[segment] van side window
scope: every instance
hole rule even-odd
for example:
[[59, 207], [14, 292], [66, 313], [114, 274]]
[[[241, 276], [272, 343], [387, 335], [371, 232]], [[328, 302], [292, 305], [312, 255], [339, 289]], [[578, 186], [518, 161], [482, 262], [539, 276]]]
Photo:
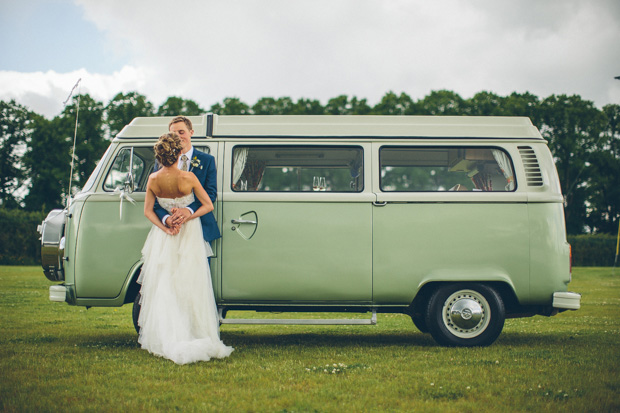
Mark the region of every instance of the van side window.
[[380, 176], [381, 190], [387, 192], [433, 192], [456, 191], [473, 191], [496, 192], [514, 191], [516, 187], [515, 178], [511, 160], [508, 154], [499, 148], [469, 147], [395, 147], [383, 146], [380, 151]]
[[134, 183], [134, 192], [143, 192], [145, 191], [149, 173], [152, 171], [154, 164], [154, 154], [152, 146], [147, 147], [133, 147], [133, 158], [131, 156], [131, 147], [124, 147], [118, 152], [111, 167], [106, 176], [103, 186], [104, 191], [113, 191], [116, 189], [122, 189], [126, 180], [130, 165], [130, 159], [132, 158], [132, 171]]
[[270, 146], [236, 146], [233, 151], [232, 174], [232, 191], [288, 192], [307, 192], [318, 191], [341, 192], [361, 192], [364, 186], [363, 177], [363, 149], [358, 146]]
[[[153, 147], [149, 146], [139, 147], [133, 147], [133, 168], [134, 192], [145, 192], [148, 180], [148, 176], [153, 172], [155, 164], [155, 159]], [[131, 151], [132, 147], [124, 147], [117, 154], [113, 164], [106, 176], [103, 187], [105, 191], [113, 191], [117, 188], [122, 189], [126, 180], [129, 167]], [[196, 149], [209, 154], [211, 149], [207, 146], [195, 146]]]

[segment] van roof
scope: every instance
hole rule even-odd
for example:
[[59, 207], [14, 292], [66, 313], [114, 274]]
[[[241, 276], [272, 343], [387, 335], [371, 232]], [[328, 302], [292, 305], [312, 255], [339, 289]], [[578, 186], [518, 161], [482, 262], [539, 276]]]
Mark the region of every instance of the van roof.
[[[544, 139], [528, 117], [434, 116], [316, 115], [248, 115], [234, 116], [207, 114], [200, 116], [189, 116], [194, 128], [194, 137], [241, 137], [245, 138], [258, 137], [292, 137], [323, 138], [328, 137], [375, 138], [469, 138], [522, 139]], [[168, 124], [173, 117], [140, 117], [135, 119], [118, 134], [117, 138], [151, 138], [160, 136], [168, 130]]]

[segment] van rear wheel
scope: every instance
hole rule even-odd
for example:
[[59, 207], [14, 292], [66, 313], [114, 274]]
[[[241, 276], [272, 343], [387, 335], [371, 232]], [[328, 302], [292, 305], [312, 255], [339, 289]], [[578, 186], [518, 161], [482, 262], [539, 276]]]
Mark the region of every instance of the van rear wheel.
[[140, 292], [138, 292], [135, 298], [133, 303], [132, 314], [133, 323], [137, 333], [139, 334], [140, 330], [140, 328], [138, 324], [138, 320], [140, 312], [140, 301], [141, 297]]
[[487, 346], [493, 343], [502, 331], [505, 319], [505, 308], [501, 297], [496, 290], [489, 286], [476, 283], [458, 283], [445, 285], [437, 289], [430, 298], [427, 306], [426, 317], [426, 324], [433, 338], [441, 345], [469, 347], [474, 346]]

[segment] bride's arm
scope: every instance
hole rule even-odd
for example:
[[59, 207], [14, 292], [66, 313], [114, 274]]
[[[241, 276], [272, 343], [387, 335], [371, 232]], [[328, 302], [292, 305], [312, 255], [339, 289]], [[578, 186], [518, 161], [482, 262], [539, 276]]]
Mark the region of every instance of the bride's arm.
[[151, 179], [149, 178], [147, 184], [145, 200], [144, 207], [144, 215], [155, 225], [161, 229], [165, 232], [171, 235], [175, 235], [179, 231], [172, 228], [166, 227], [161, 221], [157, 215], [154, 211], [154, 206], [156, 198], [154, 193], [152, 187]]
[[192, 188], [196, 197], [202, 205], [188, 218], [188, 220], [192, 219], [197, 218], [210, 212], [214, 209], [212, 202], [209, 196], [204, 188], [200, 183], [197, 177], [193, 174], [191, 174], [191, 178]]

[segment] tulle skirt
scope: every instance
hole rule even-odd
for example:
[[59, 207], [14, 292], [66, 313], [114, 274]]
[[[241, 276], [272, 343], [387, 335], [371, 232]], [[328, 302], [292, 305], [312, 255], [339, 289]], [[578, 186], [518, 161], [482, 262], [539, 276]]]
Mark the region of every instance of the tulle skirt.
[[148, 235], [142, 251], [144, 263], [138, 282], [141, 286], [141, 308], [138, 321], [140, 328], [138, 341], [142, 347], [153, 354], [167, 358], [178, 364], [184, 364], [229, 356], [234, 349], [221, 342], [219, 335], [219, 323], [207, 257], [213, 255], [210, 246], [204, 241], [199, 219], [193, 219], [182, 226], [180, 233], [172, 237], [154, 225]]

